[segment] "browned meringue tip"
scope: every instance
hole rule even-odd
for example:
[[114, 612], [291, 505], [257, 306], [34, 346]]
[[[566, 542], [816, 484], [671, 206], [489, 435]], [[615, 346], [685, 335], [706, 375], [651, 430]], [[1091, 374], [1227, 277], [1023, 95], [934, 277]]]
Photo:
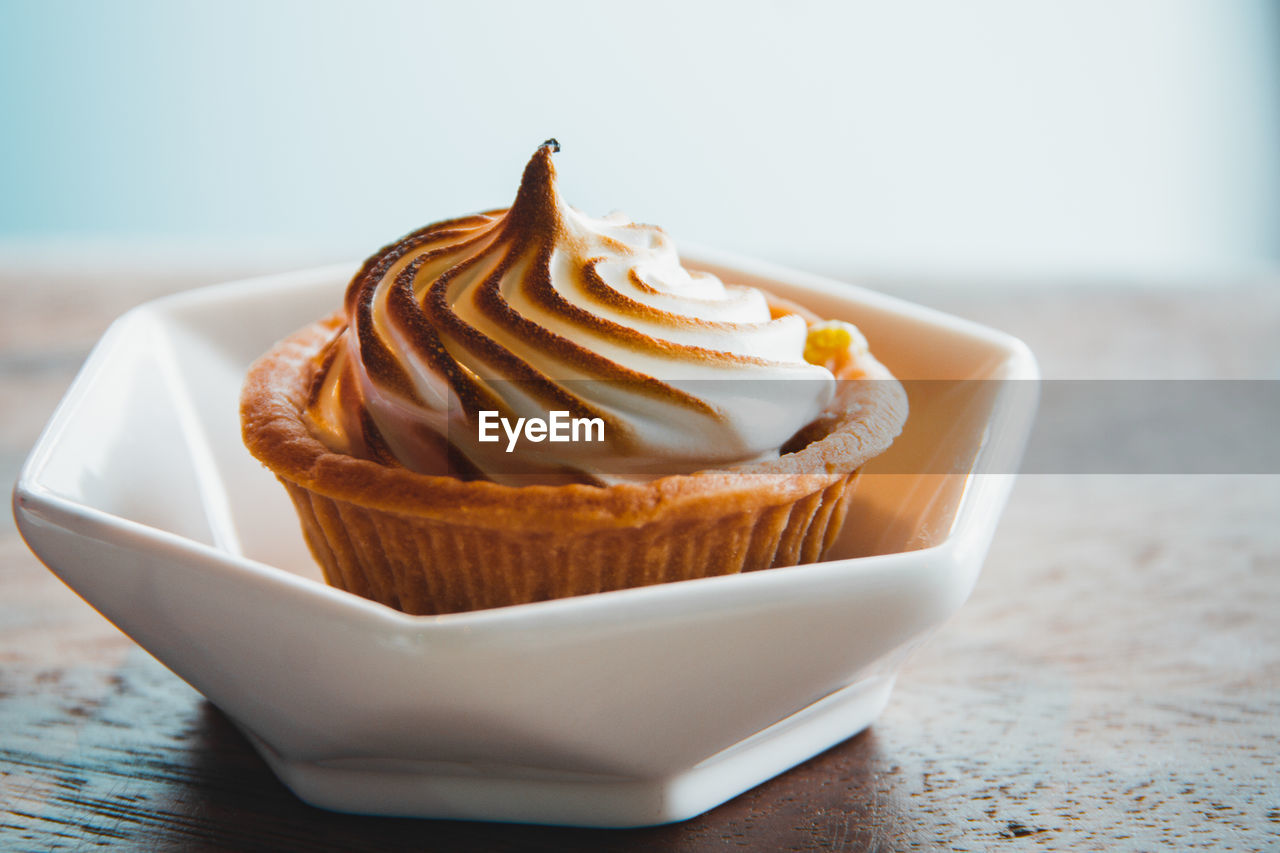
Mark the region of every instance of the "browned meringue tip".
[[559, 228], [557, 191], [555, 185], [556, 172], [551, 155], [561, 149], [559, 143], [553, 138], [547, 140], [536, 149], [523, 171], [519, 190], [505, 217], [510, 228], [525, 230], [528, 234], [556, 234]]

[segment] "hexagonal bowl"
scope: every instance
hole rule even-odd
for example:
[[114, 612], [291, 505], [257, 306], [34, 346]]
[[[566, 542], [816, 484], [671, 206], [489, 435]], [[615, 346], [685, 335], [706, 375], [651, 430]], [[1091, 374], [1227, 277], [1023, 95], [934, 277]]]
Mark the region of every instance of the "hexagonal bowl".
[[69, 587], [232, 718], [281, 780], [305, 801], [325, 808], [363, 813], [601, 826], [635, 826], [671, 822], [698, 814], [862, 730], [882, 711], [904, 656], [963, 603], [976, 580], [1034, 414], [1034, 393], [1004, 394], [1006, 388], [1034, 389], [1036, 364], [1024, 345], [1007, 335], [860, 288], [704, 250], [687, 253], [691, 265], [798, 300], [822, 315], [857, 322], [881, 360], [906, 381], [912, 409], [904, 435], [860, 476], [844, 532], [824, 562], [467, 613], [413, 617], [327, 586], [307, 551], [285, 491], [245, 451], [239, 438], [238, 394], [247, 366], [274, 341], [336, 307], [354, 266], [326, 268], [190, 291], [140, 306], [117, 320], [94, 350], [28, 458], [14, 490], [14, 515], [31, 550]]

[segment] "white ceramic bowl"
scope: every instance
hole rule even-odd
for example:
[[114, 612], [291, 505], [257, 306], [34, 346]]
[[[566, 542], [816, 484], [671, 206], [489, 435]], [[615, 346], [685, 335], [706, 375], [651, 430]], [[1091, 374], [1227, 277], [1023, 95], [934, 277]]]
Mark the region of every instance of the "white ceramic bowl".
[[[327, 808], [365, 813], [606, 826], [654, 825], [699, 814], [863, 729], [882, 711], [904, 655], [960, 606], [971, 591], [1011, 484], [1011, 473], [976, 474], [984, 459], [1020, 454], [1035, 406], [961, 402], [908, 382], [912, 410], [904, 436], [860, 480], [845, 533], [826, 562], [446, 616], [409, 616], [325, 585], [306, 549], [285, 491], [245, 452], [239, 437], [238, 394], [247, 366], [276, 340], [336, 307], [353, 268], [342, 266], [186, 292], [141, 306], [118, 319], [96, 347], [30, 455], [14, 490], [14, 514], [30, 548], [72, 589], [233, 719], [284, 783], [305, 801]], [[856, 287], [701, 251], [690, 261], [730, 280], [763, 285], [828, 317], [847, 318], [862, 327], [881, 361], [907, 379], [1035, 379], [1037, 367], [1025, 346], [1006, 335]]]

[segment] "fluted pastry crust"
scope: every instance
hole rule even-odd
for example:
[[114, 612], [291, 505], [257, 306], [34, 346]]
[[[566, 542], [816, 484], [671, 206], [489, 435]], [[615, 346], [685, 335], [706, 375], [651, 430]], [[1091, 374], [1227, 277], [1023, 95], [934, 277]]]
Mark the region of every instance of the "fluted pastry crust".
[[306, 540], [330, 584], [413, 614], [446, 613], [817, 561], [843, 525], [851, 486], [861, 465], [888, 447], [906, 419], [906, 398], [900, 385], [874, 364], [863, 378], [841, 382], [840, 400], [806, 430], [809, 443], [797, 451], [738, 470], [710, 471], [605, 487], [578, 485], [513, 487], [486, 481], [427, 475], [331, 451], [309, 433], [302, 414], [317, 353], [342, 319], [338, 315], [293, 334], [254, 364], [244, 389], [241, 407], [244, 440], [252, 453], [278, 476], [296, 505]]

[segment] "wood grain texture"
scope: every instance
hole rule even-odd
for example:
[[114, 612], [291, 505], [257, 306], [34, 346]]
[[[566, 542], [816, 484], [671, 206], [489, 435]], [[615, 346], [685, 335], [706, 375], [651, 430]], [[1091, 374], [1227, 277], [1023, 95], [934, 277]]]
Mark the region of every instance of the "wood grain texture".
[[[986, 850], [1165, 849], [1268, 850], [1280, 844], [1280, 476], [1063, 476], [1021, 477], [973, 597], [907, 664], [887, 711], [873, 728], [697, 819], [655, 829], [612, 831], [358, 817], [325, 812], [300, 804], [274, 777], [222, 714], [69, 592], [27, 552], [7, 514], [0, 524], [0, 849], [444, 850]], [[1280, 287], [1263, 285], [1154, 291], [1136, 288], [906, 287], [886, 282], [886, 289], [1007, 329], [1029, 341], [1050, 377], [1280, 378]], [[218, 276], [45, 277], [0, 275], [0, 471], [8, 483], [88, 348], [113, 317], [137, 301]]]

